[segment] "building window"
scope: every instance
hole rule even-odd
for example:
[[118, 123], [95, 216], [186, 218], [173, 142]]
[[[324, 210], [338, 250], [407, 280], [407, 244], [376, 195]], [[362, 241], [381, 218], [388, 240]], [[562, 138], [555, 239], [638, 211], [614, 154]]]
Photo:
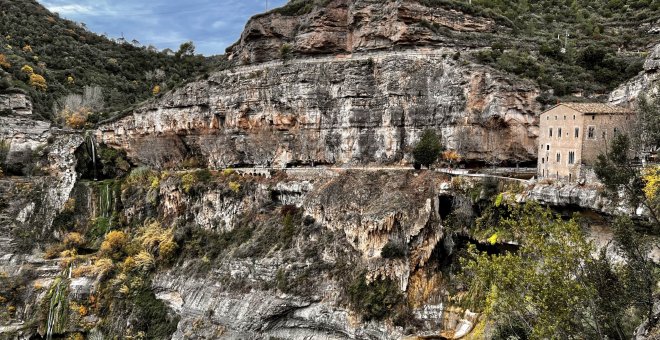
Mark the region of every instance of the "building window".
[[553, 135], [553, 128], [549, 128], [549, 137], [552, 137]]
[[573, 115], [573, 120], [577, 119], [576, 118], [576, 115]]
[[550, 149], [550, 145], [549, 143], [546, 147], [547, 149], [545, 150], [549, 151]]
[[574, 132], [575, 132], [574, 136], [576, 137], [574, 138], [579, 138], [579, 128], [576, 127]]
[[558, 138], [560, 138], [562, 137], [562, 128], [558, 128], [558, 134], [557, 132]]
[[595, 115], [590, 116], [592, 117], [592, 120], [595, 120]]
[[549, 118], [551, 117], [547, 116], [547, 120], [549, 120]]
[[559, 153], [558, 152], [556, 156], [557, 162], [558, 163], [560, 163], [561, 159], [561, 154]]
[[619, 129], [615, 128], [612, 130], [614, 131], [614, 135], [617, 135], [618, 134], [618, 130]]
[[542, 158], [541, 160], [543, 165], [545, 162], [545, 158]]
[[607, 136], [606, 131], [602, 131], [602, 139], [604, 139], [605, 140]]
[[575, 162], [575, 152], [571, 151], [572, 152], [569, 152], [568, 160], [568, 164], [574, 164]]
[[591, 126], [589, 126], [588, 129], [588, 138], [591, 139], [595, 139], [595, 127]]
[[564, 115], [564, 120], [566, 120], [566, 115]]
[[555, 116], [555, 120], [558, 120], [558, 116]]

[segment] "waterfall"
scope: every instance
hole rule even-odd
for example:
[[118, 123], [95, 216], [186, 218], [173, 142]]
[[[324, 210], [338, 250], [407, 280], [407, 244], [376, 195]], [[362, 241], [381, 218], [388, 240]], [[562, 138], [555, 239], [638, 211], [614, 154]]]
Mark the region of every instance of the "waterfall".
[[61, 332], [62, 325], [63, 325], [68, 312], [66, 290], [68, 284], [66, 280], [58, 277], [53, 288], [51, 288], [52, 293], [50, 297], [49, 311], [47, 323], [46, 336], [46, 340], [51, 340], [54, 332]]
[[96, 150], [94, 137], [91, 133], [89, 136], [89, 139], [91, 147], [91, 154], [93, 166], [94, 181], [95, 180], [96, 182], [97, 178], [97, 174], [96, 155]]
[[111, 217], [113, 211], [114, 189], [111, 185], [111, 183], [101, 183], [98, 187], [99, 211], [99, 216], [107, 218]]

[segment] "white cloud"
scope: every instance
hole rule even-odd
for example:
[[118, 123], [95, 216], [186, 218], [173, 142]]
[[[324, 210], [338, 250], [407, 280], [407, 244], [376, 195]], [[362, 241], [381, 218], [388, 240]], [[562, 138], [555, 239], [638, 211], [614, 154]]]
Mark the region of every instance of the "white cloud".
[[46, 3], [45, 5], [50, 11], [58, 13], [65, 16], [68, 15], [81, 15], [81, 14], [85, 15], [93, 13], [94, 9], [90, 6], [74, 4], [58, 5], [49, 5]]

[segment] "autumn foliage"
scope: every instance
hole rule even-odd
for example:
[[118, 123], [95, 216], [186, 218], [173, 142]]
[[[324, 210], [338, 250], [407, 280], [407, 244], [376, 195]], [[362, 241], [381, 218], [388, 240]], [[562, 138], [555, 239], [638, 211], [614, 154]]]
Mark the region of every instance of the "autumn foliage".
[[0, 67], [5, 69], [9, 69], [11, 66], [11, 65], [7, 59], [7, 58], [4, 54], [0, 54]]
[[47, 85], [46, 81], [44, 77], [38, 74], [32, 73], [31, 75], [30, 73], [29, 85], [38, 90], [42, 91], [46, 91], [47, 89]]

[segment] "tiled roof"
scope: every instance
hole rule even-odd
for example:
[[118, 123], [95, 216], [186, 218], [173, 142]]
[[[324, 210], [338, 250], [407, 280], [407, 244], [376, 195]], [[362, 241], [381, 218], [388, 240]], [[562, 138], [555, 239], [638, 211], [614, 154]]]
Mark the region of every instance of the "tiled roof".
[[632, 110], [622, 107], [616, 105], [600, 103], [573, 103], [570, 102], [558, 104], [560, 105], [564, 105], [579, 112], [587, 114], [631, 114], [634, 112]]

